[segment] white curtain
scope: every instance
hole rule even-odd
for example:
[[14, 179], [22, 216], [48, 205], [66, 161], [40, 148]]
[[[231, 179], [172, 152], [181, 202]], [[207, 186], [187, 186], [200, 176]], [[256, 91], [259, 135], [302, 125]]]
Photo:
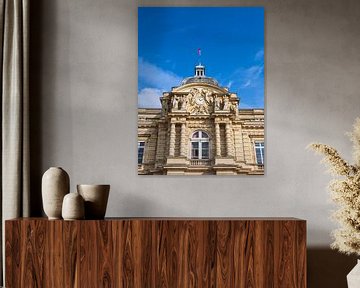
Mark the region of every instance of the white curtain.
[[29, 113], [28, 74], [29, 10], [29, 0], [0, 0], [0, 13], [1, 43], [0, 47], [1, 79], [1, 133], [2, 137], [1, 146], [1, 183], [2, 217], [2, 267], [1, 271], [4, 271], [5, 256], [4, 251], [4, 221], [12, 218], [29, 216]]

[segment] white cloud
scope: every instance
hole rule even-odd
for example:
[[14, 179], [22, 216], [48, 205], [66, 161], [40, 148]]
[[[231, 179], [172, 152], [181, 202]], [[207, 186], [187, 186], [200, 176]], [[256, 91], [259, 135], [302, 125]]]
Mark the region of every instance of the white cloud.
[[172, 87], [180, 85], [182, 78], [170, 71], [167, 71], [155, 65], [145, 61], [141, 57], [139, 60], [139, 77], [141, 81], [143, 81], [146, 86], [149, 87], [161, 89], [163, 91], [170, 91]]
[[247, 67], [240, 67], [233, 72], [227, 80], [226, 78], [228, 84], [226, 86], [230, 88], [241, 89], [247, 89], [259, 87], [263, 87], [262, 80], [262, 76], [264, 71], [264, 67], [263, 58], [264, 52], [261, 48], [254, 56], [254, 65]]
[[138, 97], [138, 107], [143, 108], [159, 108], [161, 107], [159, 97], [163, 96], [162, 95], [162, 90], [155, 88], [144, 88], [139, 92]]
[[255, 65], [246, 69], [242, 69], [238, 71], [242, 78], [243, 79], [241, 87], [244, 88], [249, 87], [253, 87], [258, 85], [257, 81], [262, 74], [263, 72], [264, 66], [262, 65]]
[[246, 83], [243, 84], [242, 87], [245, 88], [249, 86], [250, 86], [251, 82], [250, 80], [247, 80]]
[[138, 106], [144, 108], [160, 108], [161, 106], [159, 98], [162, 96], [162, 92], [170, 91], [172, 87], [180, 85], [182, 78], [170, 71], [165, 70], [159, 67], [140, 58], [139, 61], [139, 80], [141, 84], [141, 89], [138, 94]]
[[227, 86], [230, 90], [233, 83], [232, 79], [231, 82], [230, 80], [226, 86], [226, 88]]
[[228, 83], [227, 86], [230, 86], [232, 92], [238, 93], [241, 100], [240, 103], [240, 107], [242, 108], [263, 107], [264, 103], [264, 63], [263, 59], [264, 53], [263, 48], [254, 54], [252, 64], [254, 65], [248, 66], [239, 67], [235, 71], [226, 78], [222, 79], [221, 83]]

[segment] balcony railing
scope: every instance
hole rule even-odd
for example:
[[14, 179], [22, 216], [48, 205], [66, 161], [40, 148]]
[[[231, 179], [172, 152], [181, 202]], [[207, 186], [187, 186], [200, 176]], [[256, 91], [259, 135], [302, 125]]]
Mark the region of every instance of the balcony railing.
[[212, 163], [212, 161], [208, 159], [191, 159], [190, 161], [190, 165], [193, 166], [210, 166]]

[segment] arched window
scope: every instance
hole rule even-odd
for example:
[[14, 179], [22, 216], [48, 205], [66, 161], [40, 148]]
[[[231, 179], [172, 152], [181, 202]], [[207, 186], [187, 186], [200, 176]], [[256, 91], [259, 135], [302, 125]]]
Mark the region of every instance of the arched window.
[[195, 132], [194, 132], [191, 138], [191, 159], [209, 159], [209, 154], [210, 156], [209, 149], [209, 137], [207, 133], [202, 131], [197, 131]]

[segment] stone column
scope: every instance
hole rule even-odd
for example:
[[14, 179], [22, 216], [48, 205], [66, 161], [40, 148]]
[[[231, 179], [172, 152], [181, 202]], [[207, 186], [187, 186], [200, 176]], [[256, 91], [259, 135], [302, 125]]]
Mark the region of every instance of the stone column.
[[186, 138], [185, 140], [186, 134], [185, 136], [186, 129], [186, 125], [187, 124], [183, 123], [181, 125], [181, 130], [180, 147], [180, 156], [186, 157]]
[[[156, 149], [156, 162], [160, 162], [163, 159], [165, 150], [164, 152], [162, 149], [161, 149], [164, 144], [164, 140], [166, 136], [165, 134], [164, 136], [164, 128], [162, 123], [160, 122], [159, 121], [158, 128], [158, 133]], [[165, 128], [166, 130], [166, 125]]]
[[221, 150], [220, 133], [220, 125], [219, 123], [215, 123], [215, 136], [216, 144], [215, 142], [216, 146], [216, 156], [221, 156]]
[[233, 156], [231, 150], [231, 130], [230, 123], [226, 123], [226, 148], [227, 156]]
[[170, 135], [169, 148], [169, 156], [170, 156], [174, 157], [175, 151], [175, 123], [171, 123]]

